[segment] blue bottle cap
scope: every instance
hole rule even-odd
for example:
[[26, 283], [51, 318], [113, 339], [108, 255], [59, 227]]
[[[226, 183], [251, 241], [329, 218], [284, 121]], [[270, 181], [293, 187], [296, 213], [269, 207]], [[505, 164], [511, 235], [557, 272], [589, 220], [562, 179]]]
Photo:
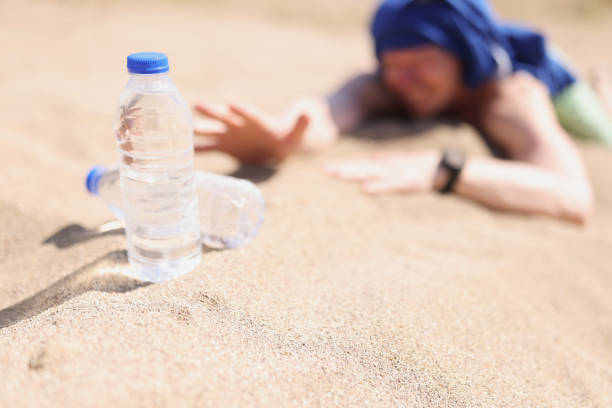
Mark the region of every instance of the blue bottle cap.
[[127, 67], [129, 73], [140, 74], [156, 74], [169, 71], [168, 57], [165, 54], [156, 52], [143, 52], [131, 54], [127, 58]]
[[107, 170], [104, 166], [95, 165], [97, 166], [92, 167], [88, 173], [86, 179], [86, 187], [90, 194], [98, 195], [98, 188], [99, 182], [101, 178]]

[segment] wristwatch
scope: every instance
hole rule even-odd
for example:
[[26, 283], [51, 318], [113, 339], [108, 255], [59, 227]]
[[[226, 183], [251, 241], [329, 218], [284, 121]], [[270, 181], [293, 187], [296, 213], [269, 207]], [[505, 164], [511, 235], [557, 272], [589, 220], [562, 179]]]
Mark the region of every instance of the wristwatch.
[[454, 187], [459, 178], [461, 172], [465, 164], [466, 156], [462, 151], [456, 149], [446, 148], [443, 152], [439, 166], [439, 170], [447, 174], [446, 182], [439, 187], [438, 192], [442, 194], [447, 194], [453, 192]]

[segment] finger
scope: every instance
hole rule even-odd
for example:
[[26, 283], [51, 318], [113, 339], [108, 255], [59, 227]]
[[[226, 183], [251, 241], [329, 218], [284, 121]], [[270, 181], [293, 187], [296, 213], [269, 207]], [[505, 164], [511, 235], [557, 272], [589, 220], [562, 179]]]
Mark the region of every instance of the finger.
[[234, 104], [230, 104], [229, 107], [230, 112], [231, 112], [244, 119], [244, 120], [254, 122], [259, 121], [258, 115], [251, 109], [247, 108], [248, 107], [241, 106]]
[[220, 150], [220, 146], [216, 143], [215, 143], [210, 144], [194, 145], [194, 151], [197, 152], [203, 152], [216, 151]]
[[379, 178], [383, 175], [383, 173], [378, 164], [365, 159], [364, 159], [350, 161], [337, 163], [327, 163], [324, 168], [327, 173], [333, 176], [347, 180], [364, 181]]
[[210, 119], [206, 119], [202, 120], [198, 120], [194, 121], [194, 134], [200, 136], [206, 136], [217, 137], [222, 136], [228, 132], [228, 126], [216, 120]]
[[403, 189], [402, 185], [401, 185], [396, 182], [388, 180], [376, 180], [374, 181], [370, 181], [363, 184], [362, 189], [365, 193], [376, 195], [396, 193], [402, 191]]
[[224, 113], [206, 104], [199, 103], [195, 105], [196, 111], [205, 116], [211, 118], [220, 122], [224, 124], [229, 127], [237, 126], [237, 122], [231, 117], [226, 113]]
[[193, 120], [194, 128], [194, 132], [197, 134], [222, 133], [228, 132], [228, 126], [221, 122], [210, 118], [202, 118], [200, 117]]
[[283, 158], [287, 156], [293, 152], [299, 149], [306, 129], [309, 123], [309, 119], [306, 115], [302, 114], [297, 119], [293, 125], [291, 129], [284, 138], [279, 146], [278, 153], [279, 158]]
[[216, 139], [224, 137], [227, 133], [223, 131], [213, 130], [205, 128], [194, 128], [194, 135], [201, 137], [211, 137]]
[[378, 160], [393, 159], [397, 157], [401, 157], [403, 155], [396, 151], [390, 150], [378, 150], [380, 151], [373, 152], [369, 157], [373, 159]]
[[287, 137], [287, 140], [290, 145], [296, 145], [300, 143], [303, 137], [304, 133], [308, 126], [310, 122], [309, 117], [305, 114], [301, 114], [297, 119], [289, 133]]

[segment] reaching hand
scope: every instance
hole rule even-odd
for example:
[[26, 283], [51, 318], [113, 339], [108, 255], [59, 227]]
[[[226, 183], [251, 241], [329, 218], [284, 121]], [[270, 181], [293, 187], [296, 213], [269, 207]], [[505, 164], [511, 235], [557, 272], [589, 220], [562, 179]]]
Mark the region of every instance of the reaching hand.
[[325, 167], [325, 171], [331, 175], [346, 180], [361, 182], [364, 191], [371, 194], [384, 194], [402, 192], [417, 192], [428, 191], [433, 189], [441, 153], [434, 151], [427, 151], [418, 153], [378, 153], [368, 157], [333, 163], [328, 163]]
[[218, 150], [226, 153], [245, 163], [254, 164], [265, 164], [269, 162], [282, 160], [290, 154], [299, 149], [305, 131], [310, 120], [305, 114], [301, 114], [284, 127], [276, 121], [266, 117], [262, 114], [251, 109], [231, 104], [223, 109], [215, 108], [201, 103], [194, 106], [197, 111], [208, 118], [217, 122], [215, 127], [210, 123], [206, 126], [198, 126], [194, 130], [195, 135], [209, 137], [211, 143], [203, 144], [196, 143], [195, 151], [202, 151]]

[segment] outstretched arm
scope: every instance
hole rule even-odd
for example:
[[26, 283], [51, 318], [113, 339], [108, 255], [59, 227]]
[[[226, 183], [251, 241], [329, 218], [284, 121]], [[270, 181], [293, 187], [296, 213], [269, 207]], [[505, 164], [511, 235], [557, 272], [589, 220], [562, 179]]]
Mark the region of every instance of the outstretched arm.
[[[496, 96], [483, 113], [482, 128], [493, 141], [506, 151], [511, 160], [473, 157], [468, 159], [454, 189], [455, 193], [490, 207], [506, 211], [547, 215], [584, 224], [590, 217], [593, 205], [591, 188], [579, 154], [569, 137], [557, 122], [547, 91], [542, 84], [527, 74], [518, 74], [501, 82]], [[439, 168], [440, 156], [438, 152], [429, 151], [409, 154], [381, 154], [371, 157], [328, 165], [326, 171], [341, 178], [362, 181], [364, 189], [369, 193], [411, 192], [432, 190], [444, 185], [447, 175]]]
[[296, 100], [282, 116], [278, 118], [267, 115], [253, 108], [231, 104], [227, 106], [211, 106], [201, 103], [196, 105], [195, 109], [210, 120], [195, 127], [195, 134], [202, 137], [196, 144], [196, 151], [218, 150], [229, 154], [244, 162], [260, 164], [273, 161], [279, 161], [299, 150], [315, 150], [332, 146], [337, 140], [340, 134], [353, 130], [369, 118], [377, 114], [390, 113], [395, 109], [393, 98], [388, 95], [373, 74], [362, 74], [353, 78], [328, 97], [303, 97]]
[[454, 191], [460, 195], [474, 200], [495, 209], [533, 214], [543, 214], [578, 223], [586, 223], [591, 216], [592, 208], [592, 195], [588, 183], [581, 180], [568, 178], [543, 169], [536, 166], [515, 161], [506, 161], [482, 158], [473, 158], [468, 160]]
[[468, 160], [465, 170], [456, 188], [458, 194], [474, 199], [486, 205], [503, 210], [544, 214], [584, 224], [590, 218], [593, 206], [592, 191], [582, 160], [573, 142], [557, 120], [547, 88], [529, 74], [520, 72], [498, 84], [495, 97], [483, 113], [482, 124], [483, 130], [493, 141], [506, 151], [511, 160], [480, 159]]

